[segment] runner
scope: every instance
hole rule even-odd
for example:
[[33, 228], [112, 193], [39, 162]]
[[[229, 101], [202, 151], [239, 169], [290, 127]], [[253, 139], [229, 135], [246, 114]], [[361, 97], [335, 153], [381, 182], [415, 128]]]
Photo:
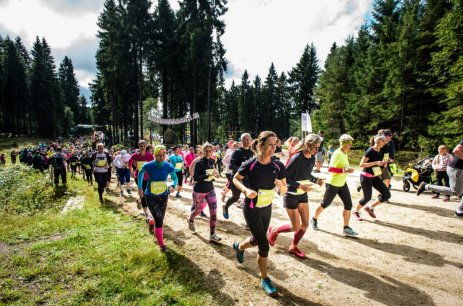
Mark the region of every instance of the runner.
[[130, 187], [127, 185], [130, 184], [130, 176], [129, 161], [131, 156], [129, 154], [128, 155], [126, 150], [122, 150], [120, 154], [116, 155], [115, 160], [114, 158], [113, 164], [116, 168], [117, 176], [119, 181], [120, 189], [120, 195], [122, 196], [124, 195], [123, 191], [125, 187], [129, 196], [131, 193]]
[[66, 161], [65, 163], [66, 158], [65, 154], [62, 152], [62, 148], [58, 146], [57, 151], [57, 152], [52, 155], [49, 161], [53, 168], [54, 177], [54, 181], [55, 187], [58, 187], [59, 183], [59, 177], [61, 176], [63, 186], [66, 186]]
[[350, 135], [344, 134], [339, 138], [340, 148], [333, 152], [328, 169], [330, 175], [327, 180], [326, 185], [326, 189], [320, 206], [316, 210], [314, 216], [311, 221], [312, 227], [314, 230], [318, 230], [318, 218], [323, 211], [331, 204], [336, 195], [340, 197], [344, 205], [343, 216], [344, 225], [343, 234], [347, 236], [354, 237], [359, 234], [350, 228], [349, 223], [352, 207], [352, 201], [348, 185], [346, 184], [347, 174], [354, 172], [354, 168], [350, 167], [347, 154], [352, 148], [353, 139]]
[[383, 161], [383, 156], [381, 153], [381, 149], [384, 145], [386, 141], [386, 137], [381, 134], [374, 136], [374, 146], [367, 149], [360, 163], [360, 167], [363, 168], [360, 177], [361, 186], [363, 191], [363, 197], [352, 214], [357, 221], [362, 221], [359, 211], [369, 202], [372, 196], [372, 190], [373, 186], [380, 194], [376, 200], [369, 206], [365, 206], [365, 210], [372, 218], [376, 218], [374, 211], [375, 207], [383, 202], [387, 201], [391, 196], [389, 189], [381, 179], [382, 171], [381, 167], [387, 167], [387, 162]]
[[99, 199], [101, 203], [104, 203], [103, 194], [104, 190], [108, 183], [108, 169], [111, 162], [111, 159], [108, 153], [104, 152], [104, 145], [101, 143], [97, 143], [97, 152], [94, 153], [92, 158], [93, 160], [94, 171], [95, 181], [97, 182], [98, 188]]
[[85, 177], [89, 186], [93, 185], [93, 174], [92, 176], [93, 170], [93, 160], [91, 151], [88, 151], [82, 158], [81, 162], [85, 170]]
[[239, 146], [238, 142], [234, 142], [231, 146], [227, 151], [224, 157], [222, 162], [225, 167], [224, 171], [227, 179], [227, 182], [223, 189], [221, 193], [221, 201], [225, 203], [225, 198], [227, 193], [230, 191], [231, 185], [233, 185], [232, 178], [233, 180], [233, 171], [229, 168], [230, 164], [231, 157], [234, 151], [236, 151], [239, 147]]
[[190, 182], [192, 179], [189, 177], [191, 176], [190, 172], [190, 168], [191, 164], [196, 157], [194, 146], [189, 148], [189, 153], [187, 154], [186, 155], [184, 159], [185, 159], [185, 178], [184, 183], [188, 183], [188, 178], [190, 178]]
[[[155, 160], [143, 164], [138, 174], [138, 191], [140, 198], [145, 198], [149, 209], [154, 219], [154, 233], [161, 251], [165, 252], [167, 249], [163, 237], [163, 222], [165, 215], [168, 199], [168, 195], [174, 191], [177, 184], [178, 180], [174, 166], [173, 166], [165, 161], [166, 155], [166, 150], [165, 146], [159, 145], [154, 148]], [[168, 188], [166, 184], [167, 176], [170, 174], [172, 181], [172, 185]], [[147, 184], [143, 188], [145, 173], [148, 177]]]
[[425, 182], [422, 182], [416, 192], [417, 196], [418, 196], [426, 190], [428, 190], [441, 193], [449, 196], [454, 195], [458, 196], [460, 199], [460, 203], [459, 207], [455, 210], [455, 216], [459, 217], [463, 217], [463, 139], [461, 139], [460, 143], [454, 148], [453, 152], [455, 156], [449, 164], [447, 168], [447, 173], [449, 177], [449, 187], [426, 184]]
[[307, 192], [311, 191], [311, 182], [322, 186], [325, 180], [312, 176], [312, 172], [315, 162], [315, 155], [321, 142], [320, 136], [314, 134], [310, 134], [295, 147], [296, 154], [292, 158], [287, 167], [286, 172], [286, 176], [288, 187], [288, 191], [283, 198], [283, 204], [287, 212], [290, 219], [290, 223], [286, 223], [276, 227], [270, 226], [267, 235], [268, 241], [271, 246], [274, 245], [279, 234], [285, 232], [295, 232], [293, 240], [288, 250], [289, 253], [297, 257], [302, 258], [306, 257], [305, 253], [298, 249], [298, 244], [304, 235], [308, 227], [309, 219], [309, 209]]
[[184, 160], [181, 154], [181, 145], [177, 145], [172, 148], [174, 153], [169, 159], [170, 164], [175, 167], [175, 171], [179, 181], [177, 187], [178, 189], [176, 195], [177, 198], [182, 198], [181, 194], [180, 193], [182, 189], [183, 181], [183, 177], [182, 172], [183, 170]]
[[70, 165], [71, 173], [71, 178], [76, 178], [77, 168], [77, 163], [79, 160], [76, 153], [74, 151], [71, 155], [71, 156], [68, 161]]
[[325, 150], [324, 145], [324, 133], [321, 129], [318, 133], [319, 138], [320, 136], [321, 141], [320, 145], [316, 154], [316, 170], [313, 171], [316, 173], [320, 173], [321, 169], [323, 165], [324, 159]]
[[[253, 157], [254, 154], [250, 147], [252, 138], [249, 133], [245, 133], [241, 135], [242, 147], [234, 151], [232, 155], [230, 160], [229, 169], [233, 171], [232, 177], [234, 176], [242, 164]], [[234, 203], [238, 201], [242, 191], [235, 186], [236, 185], [232, 183], [230, 187], [232, 191], [232, 197], [228, 199], [225, 205], [223, 205], [223, 216], [225, 219], [229, 219], [229, 215], [228, 208]], [[246, 178], [243, 183], [248, 186], [247, 178]]]
[[297, 152], [293, 149], [299, 144], [300, 140], [298, 137], [291, 137], [286, 141], [288, 153], [288, 158], [286, 162], [286, 167], [288, 164], [292, 157], [292, 156]]
[[[281, 162], [272, 160], [275, 149], [277, 139], [276, 134], [270, 131], [263, 131], [252, 144], [252, 149], [258, 156], [241, 165], [234, 177], [233, 182], [237, 189], [243, 192], [246, 197], [243, 209], [243, 213], [247, 223], [249, 225], [252, 236], [240, 243], [236, 242], [233, 245], [237, 259], [241, 264], [244, 260], [244, 250], [251, 247], [258, 246], [257, 262], [261, 276], [261, 286], [268, 295], [276, 297], [278, 294], [277, 290], [270, 279], [267, 274], [267, 261], [269, 250], [269, 243], [266, 235], [270, 222], [272, 210], [272, 203], [275, 192], [273, 188], [278, 187], [280, 194], [285, 194], [287, 190], [286, 181], [286, 170]], [[243, 184], [243, 178], [248, 177], [248, 185]]]
[[210, 213], [210, 242], [218, 242], [222, 239], [216, 234], [217, 206], [217, 201], [213, 183], [212, 182], [217, 175], [218, 177], [218, 171], [214, 169], [212, 157], [213, 148], [211, 144], [205, 143], [202, 148], [202, 150], [204, 157], [197, 161], [194, 166], [194, 173], [193, 175], [195, 183], [193, 189], [193, 202], [195, 207], [188, 219], [188, 224], [191, 231], [195, 232], [194, 220], [201, 212], [205, 206], [205, 202], [208, 204]]
[[[139, 152], [131, 155], [129, 162], [129, 168], [131, 172], [134, 177], [136, 182], [138, 182], [138, 173], [141, 168], [145, 162], [153, 161], [154, 159], [153, 155], [146, 151], [147, 145], [145, 140], [141, 139], [139, 142]], [[143, 198], [137, 199], [137, 205], [138, 209], [142, 208], [145, 218], [148, 218], [148, 210], [146, 200], [143, 196]], [[142, 190], [146, 190], [148, 177], [148, 173], [144, 173]], [[133, 167], [133, 166], [135, 166], [135, 171]], [[147, 220], [148, 223], [148, 219]]]

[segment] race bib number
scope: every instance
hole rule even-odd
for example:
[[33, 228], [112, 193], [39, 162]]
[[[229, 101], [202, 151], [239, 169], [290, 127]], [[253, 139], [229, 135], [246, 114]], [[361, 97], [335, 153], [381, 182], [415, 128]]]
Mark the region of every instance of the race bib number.
[[256, 206], [256, 207], [261, 208], [271, 205], [274, 197], [274, 189], [268, 190], [259, 189], [258, 194], [258, 200]]
[[389, 153], [385, 153], [383, 159], [383, 161], [388, 161], [389, 159]]
[[86, 163], [85, 168], [88, 170], [92, 169], [92, 166], [87, 164]]
[[206, 169], [206, 173], [209, 177], [206, 179], [204, 180], [207, 181], [212, 181], [214, 178], [214, 176], [212, 175], [214, 171], [214, 169]]
[[71, 162], [71, 166], [76, 166], [76, 162]]
[[151, 194], [155, 195], [159, 195], [163, 194], [167, 190], [167, 186], [165, 182], [163, 181], [155, 181], [150, 183], [150, 190]]
[[175, 166], [175, 170], [181, 170], [183, 167], [183, 162], [179, 162], [181, 163], [176, 163]]
[[[302, 181], [297, 181], [299, 184], [304, 185], [310, 184], [310, 181], [308, 180], [304, 180]], [[296, 194], [301, 195], [305, 193], [304, 191], [298, 188], [296, 192]]]
[[382, 175], [382, 171], [380, 167], [376, 166], [374, 167], [372, 167], [373, 173], [374, 176], [378, 176]]
[[137, 166], [137, 170], [140, 171], [143, 165], [143, 163], [144, 165], [146, 161], [137, 161], [136, 166]]
[[98, 167], [104, 167], [106, 165], [107, 161], [104, 159], [102, 160], [98, 160], [96, 164]]

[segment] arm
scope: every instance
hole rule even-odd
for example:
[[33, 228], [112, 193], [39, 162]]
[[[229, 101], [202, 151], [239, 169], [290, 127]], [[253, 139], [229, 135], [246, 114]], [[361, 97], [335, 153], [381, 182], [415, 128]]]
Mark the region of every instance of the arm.
[[138, 188], [140, 193], [140, 191], [141, 189], [143, 193], [142, 186], [145, 171], [145, 167], [144, 166], [140, 169], [138, 177]]
[[239, 168], [238, 164], [237, 166], [237, 161], [239, 157], [239, 152], [238, 150], [233, 152], [230, 160], [229, 169], [230, 169], [234, 172], [237, 172]]
[[391, 139], [389, 147], [389, 159], [391, 163], [393, 163], [395, 159], [395, 146], [393, 141]]
[[241, 191], [242, 191], [245, 196], [251, 199], [253, 199], [257, 196], [257, 192], [253, 190], [247, 188], [242, 182], [242, 180], [244, 177], [242, 176], [237, 172], [233, 178], [233, 184]]
[[178, 178], [174, 169], [170, 174], [172, 181], [172, 186], [171, 184], [172, 192], [173, 190], [178, 184]]
[[453, 151], [453, 152], [458, 158], [463, 159], [463, 146], [462, 144], [458, 144]]
[[376, 166], [384, 166], [385, 163], [381, 161], [368, 162], [369, 158], [365, 156], [363, 156], [361, 161], [359, 165], [360, 167], [364, 168], [368, 168]]

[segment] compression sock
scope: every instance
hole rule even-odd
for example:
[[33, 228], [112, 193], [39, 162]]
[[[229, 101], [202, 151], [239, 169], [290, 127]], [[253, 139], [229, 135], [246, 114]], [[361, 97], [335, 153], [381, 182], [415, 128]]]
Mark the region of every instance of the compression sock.
[[293, 240], [293, 244], [296, 245], [297, 245], [304, 235], [306, 231], [307, 230], [303, 230], [301, 229], [296, 232], [295, 232]]
[[157, 240], [160, 247], [164, 246], [163, 233], [163, 229], [162, 227], [160, 228], [155, 228], [154, 230], [156, 237]]
[[289, 224], [284, 224], [277, 227], [274, 229], [274, 233], [277, 234], [284, 232], [290, 232], [291, 230], [291, 225]]

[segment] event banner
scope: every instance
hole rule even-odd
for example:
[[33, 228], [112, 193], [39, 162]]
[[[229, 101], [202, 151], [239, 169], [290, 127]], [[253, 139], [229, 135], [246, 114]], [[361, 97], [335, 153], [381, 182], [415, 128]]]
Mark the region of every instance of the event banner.
[[152, 116], [149, 117], [150, 120], [156, 123], [167, 125], [174, 125], [186, 123], [192, 120], [200, 118], [199, 117], [199, 113], [193, 113], [192, 117], [190, 114], [189, 114], [182, 118], [170, 119], [165, 119]]

